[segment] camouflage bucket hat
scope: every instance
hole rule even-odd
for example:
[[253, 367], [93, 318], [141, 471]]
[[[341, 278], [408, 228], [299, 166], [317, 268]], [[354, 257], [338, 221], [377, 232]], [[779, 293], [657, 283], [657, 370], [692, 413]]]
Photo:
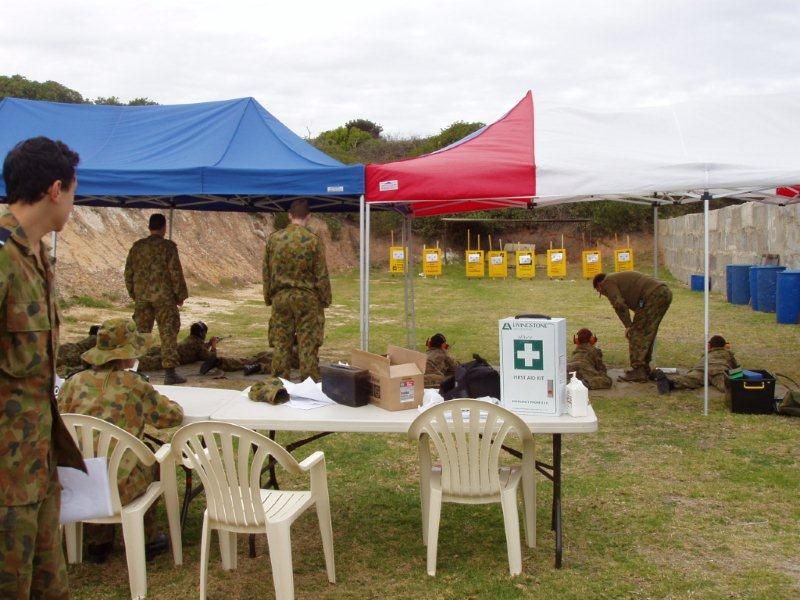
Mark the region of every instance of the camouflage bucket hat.
[[134, 359], [139, 357], [147, 351], [150, 345], [151, 335], [139, 333], [134, 322], [129, 319], [116, 318], [105, 321], [101, 326], [97, 334], [96, 346], [82, 354], [82, 359], [89, 364], [100, 366], [110, 361], [118, 359]]
[[264, 402], [275, 405], [284, 403], [289, 400], [289, 395], [287, 391], [284, 387], [280, 379], [272, 377], [259, 382], [252, 386], [249, 392], [249, 396], [250, 400], [258, 402]]

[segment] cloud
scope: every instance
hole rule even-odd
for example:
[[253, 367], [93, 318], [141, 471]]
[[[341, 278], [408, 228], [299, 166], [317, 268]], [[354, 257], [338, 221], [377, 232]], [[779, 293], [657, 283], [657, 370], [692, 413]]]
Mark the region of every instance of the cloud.
[[269, 3], [199, 0], [57, 2], [53, 0], [30, 0], [26, 3], [9, 3], [0, 26], [0, 53], [4, 58], [4, 74], [20, 74], [36, 80], [56, 79], [90, 98], [115, 95], [127, 100], [142, 95], [167, 104], [253, 96], [300, 135], [315, 134], [361, 116], [380, 123], [389, 135], [433, 134], [456, 120], [492, 122], [510, 108], [531, 88], [537, 102], [580, 104], [598, 108], [670, 102], [692, 96], [800, 89], [799, 12], [793, 2], [622, 0], [611, 2], [566, 0], [556, 3], [541, 0], [484, 2], [445, 0], [434, 3], [412, 0]]

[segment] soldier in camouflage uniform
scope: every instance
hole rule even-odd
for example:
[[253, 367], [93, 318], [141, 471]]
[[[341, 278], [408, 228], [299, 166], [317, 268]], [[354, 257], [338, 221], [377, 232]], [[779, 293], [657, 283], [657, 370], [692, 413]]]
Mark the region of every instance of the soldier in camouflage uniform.
[[438, 389], [443, 380], [455, 374], [456, 367], [459, 365], [458, 361], [451, 357], [447, 351], [449, 346], [444, 335], [439, 332], [426, 341], [427, 353], [426, 367], [424, 377], [424, 386], [427, 388], [434, 388]]
[[607, 369], [604, 363], [601, 350], [595, 346], [597, 339], [589, 329], [583, 327], [575, 335], [573, 339], [575, 346], [567, 366], [567, 372], [576, 372], [576, 377], [582, 381], [588, 389], [594, 390], [599, 389], [608, 389], [612, 387], [612, 380], [607, 374]]
[[162, 365], [165, 370], [164, 384], [185, 383], [186, 380], [175, 372], [175, 368], [180, 364], [177, 348], [177, 338], [180, 328], [179, 308], [188, 296], [187, 287], [184, 278], [176, 244], [170, 240], [165, 239], [166, 229], [166, 218], [161, 214], [152, 214], [149, 221], [150, 235], [135, 242], [128, 254], [125, 267], [125, 282], [129, 295], [134, 301], [135, 305], [133, 318], [141, 332], [148, 333], [152, 331], [154, 321], [158, 324], [162, 353]]
[[[83, 354], [83, 360], [93, 366], [70, 377], [64, 384], [58, 395], [59, 408], [62, 413], [77, 413], [93, 416], [109, 422], [142, 439], [146, 423], [160, 429], [181, 425], [184, 412], [179, 405], [158, 393], [144, 377], [130, 369], [147, 347], [150, 335], [138, 332], [135, 322], [118, 318], [105, 321], [99, 329], [96, 346]], [[145, 467], [138, 462], [120, 466], [117, 480], [121, 503], [127, 504], [143, 494], [156, 477], [153, 468]], [[88, 544], [87, 553], [89, 558], [102, 563], [110, 552], [113, 544], [113, 525], [87, 525], [85, 531]], [[156, 534], [153, 506], [145, 514], [145, 531], [149, 554], [158, 546], [163, 549], [165, 540]]]
[[55, 284], [51, 261], [41, 240], [49, 232], [62, 230], [70, 215], [77, 185], [76, 172], [79, 156], [62, 143], [39, 137], [21, 142], [8, 153], [2, 166], [9, 211], [0, 211], [0, 598], [69, 598], [67, 575], [59, 531], [61, 489], [57, 476], [56, 464], [86, 470], [81, 455], [59, 415], [54, 395], [55, 358], [58, 341], [59, 316], [55, 298]]
[[293, 341], [296, 335], [298, 347], [300, 375], [304, 379], [311, 376], [316, 382], [320, 380], [318, 351], [323, 341], [324, 331], [324, 308], [331, 304], [331, 290], [323, 245], [320, 239], [306, 227], [309, 217], [309, 209], [306, 199], [296, 199], [289, 208], [290, 225], [270, 235], [266, 244], [263, 266], [263, 291], [266, 304], [272, 307], [270, 333], [274, 350], [272, 369], [274, 376], [290, 379], [291, 350]]
[[[242, 370], [251, 363], [259, 366], [259, 372], [263, 368], [265, 372], [269, 372], [271, 365], [272, 351], [263, 352], [251, 357], [243, 358], [222, 357], [217, 355], [216, 345], [221, 338], [214, 336], [209, 341], [205, 340], [209, 328], [203, 321], [193, 323], [190, 327], [190, 334], [185, 339], [178, 343], [177, 348], [180, 364], [184, 365], [196, 362], [202, 362], [199, 374], [206, 374], [215, 368], [228, 372]], [[161, 346], [155, 346], [139, 359], [139, 371], [151, 371], [161, 369]]]
[[[724, 337], [716, 335], [711, 337], [708, 343], [708, 367], [709, 381], [715, 388], [724, 393], [726, 389], [726, 371], [740, 366]], [[656, 369], [655, 373], [659, 394], [669, 393], [670, 389], [696, 389], [704, 386], [704, 362], [694, 367], [684, 375], [667, 375]]]
[[97, 333], [99, 329], [99, 324], [91, 326], [87, 337], [75, 343], [64, 343], [59, 346], [56, 365], [60, 372], [64, 370], [83, 366], [84, 364], [81, 359], [82, 354], [95, 346]]
[[[628, 271], [609, 274], [599, 273], [593, 279], [593, 285], [600, 295], [606, 296], [625, 327], [625, 334], [629, 341], [629, 353], [631, 368], [619, 378], [624, 381], [643, 382], [648, 381], [650, 374], [650, 365], [653, 347], [660, 323], [671, 303], [672, 293], [665, 283], [636, 271]], [[630, 311], [635, 314], [631, 321]]]

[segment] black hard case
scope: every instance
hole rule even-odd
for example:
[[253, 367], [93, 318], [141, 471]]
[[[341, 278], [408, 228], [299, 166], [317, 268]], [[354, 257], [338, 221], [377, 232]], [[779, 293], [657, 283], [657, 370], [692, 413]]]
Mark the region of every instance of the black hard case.
[[353, 407], [365, 406], [369, 401], [371, 386], [369, 370], [342, 365], [321, 365], [322, 391], [329, 397], [338, 403]]

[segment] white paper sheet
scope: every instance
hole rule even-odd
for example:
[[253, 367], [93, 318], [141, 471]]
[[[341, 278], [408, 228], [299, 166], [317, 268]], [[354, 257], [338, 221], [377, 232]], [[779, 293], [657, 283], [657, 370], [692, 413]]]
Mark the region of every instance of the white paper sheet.
[[88, 474], [76, 469], [68, 467], [58, 467], [58, 477], [62, 486], [60, 523], [62, 524], [109, 516], [113, 515], [109, 485], [107, 459], [101, 457], [85, 459]]

